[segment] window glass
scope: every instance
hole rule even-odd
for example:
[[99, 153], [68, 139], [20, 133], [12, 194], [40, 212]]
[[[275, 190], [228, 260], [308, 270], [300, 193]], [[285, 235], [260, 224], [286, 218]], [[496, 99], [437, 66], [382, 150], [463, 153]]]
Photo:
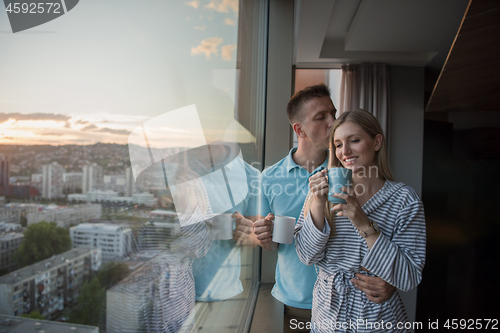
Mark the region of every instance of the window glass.
[[[21, 315], [37, 311], [46, 319], [100, 327], [100, 332], [174, 332], [199, 328], [220, 332], [244, 331], [249, 327], [258, 288], [259, 252], [250, 229], [257, 215], [257, 191], [263, 153], [267, 1], [235, 0], [133, 1], [63, 0], [57, 15], [26, 28], [8, 10], [0, 12], [0, 178], [0, 214], [21, 227], [17, 232], [24, 237], [13, 254], [18, 269], [0, 276], [0, 286], [26, 281], [27, 291], [22, 294], [22, 303], [2, 310], [6, 315]], [[6, 293], [0, 301], [4, 304], [12, 304], [13, 295]], [[41, 245], [43, 255], [33, 252], [28, 243]], [[51, 270], [57, 273], [45, 284]]]

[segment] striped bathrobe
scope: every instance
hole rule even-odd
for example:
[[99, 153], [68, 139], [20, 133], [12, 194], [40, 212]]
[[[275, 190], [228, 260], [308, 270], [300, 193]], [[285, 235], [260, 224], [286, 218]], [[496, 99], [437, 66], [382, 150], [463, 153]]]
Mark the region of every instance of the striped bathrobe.
[[[425, 260], [426, 231], [423, 205], [419, 197], [411, 187], [391, 181], [386, 181], [384, 185], [362, 208], [368, 218], [378, 223], [381, 233], [370, 251], [365, 241], [348, 218], [343, 216], [335, 218], [335, 234], [330, 238], [330, 228], [327, 222], [323, 231], [317, 230], [309, 213], [305, 219], [303, 210], [295, 227], [295, 242], [298, 255], [302, 262], [308, 265], [315, 265], [319, 276], [314, 287], [311, 326], [311, 332], [406, 332], [397, 326], [409, 321], [402, 301], [398, 293], [394, 293], [389, 300], [381, 304], [372, 303], [362, 291], [358, 290], [350, 281], [356, 273], [379, 277], [401, 290], [408, 291], [420, 284]], [[370, 273], [363, 271], [361, 267], [366, 268]]]

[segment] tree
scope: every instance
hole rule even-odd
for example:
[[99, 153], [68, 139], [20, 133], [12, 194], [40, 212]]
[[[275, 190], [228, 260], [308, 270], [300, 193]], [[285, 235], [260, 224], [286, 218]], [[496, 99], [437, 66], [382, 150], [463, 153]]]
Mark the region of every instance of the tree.
[[22, 314], [21, 317], [34, 319], [38, 319], [43, 320], [45, 319], [43, 315], [38, 311], [36, 310], [37, 311], [33, 311], [28, 314]]
[[97, 277], [101, 283], [101, 286], [106, 289], [110, 288], [123, 279], [129, 274], [128, 266], [124, 263], [110, 262], [104, 266], [98, 273]]
[[78, 297], [78, 301], [77, 305], [70, 314], [69, 322], [77, 324], [81, 324], [99, 326], [105, 321], [106, 293], [105, 288], [101, 286], [100, 280], [96, 277], [89, 282], [84, 283]]
[[68, 229], [57, 227], [56, 222], [47, 222], [43, 221], [38, 223], [30, 225], [24, 233], [24, 239], [16, 253], [15, 260], [20, 268], [37, 262], [71, 249], [71, 240]]
[[21, 216], [20, 223], [22, 227], [26, 227], [27, 225], [27, 218], [25, 216]]

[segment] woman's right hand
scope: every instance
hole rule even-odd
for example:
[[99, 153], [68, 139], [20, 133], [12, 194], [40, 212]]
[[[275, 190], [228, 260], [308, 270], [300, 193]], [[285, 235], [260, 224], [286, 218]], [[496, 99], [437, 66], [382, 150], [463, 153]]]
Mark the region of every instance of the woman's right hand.
[[318, 172], [309, 178], [309, 186], [313, 195], [314, 195], [314, 199], [317, 203], [324, 204], [328, 199], [328, 195], [329, 187], [328, 180], [326, 174], [328, 169], [325, 169], [319, 172]]

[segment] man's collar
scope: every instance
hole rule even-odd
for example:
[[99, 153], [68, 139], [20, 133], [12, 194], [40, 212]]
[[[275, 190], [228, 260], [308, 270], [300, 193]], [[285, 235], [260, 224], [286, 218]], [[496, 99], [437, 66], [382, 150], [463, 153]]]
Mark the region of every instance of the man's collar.
[[286, 162], [287, 172], [289, 172], [293, 169], [300, 166], [294, 162], [292, 155], [296, 152], [297, 148], [298, 147], [295, 147], [291, 149], [285, 161]]
[[[293, 159], [292, 155], [296, 152], [297, 148], [298, 147], [295, 147], [291, 149], [287, 157], [286, 158], [285, 163], [287, 170], [287, 172], [290, 172], [292, 169], [301, 167], [293, 160]], [[326, 157], [322, 164], [319, 166], [318, 167], [328, 168], [328, 164], [329, 150], [327, 150], [326, 153]]]

